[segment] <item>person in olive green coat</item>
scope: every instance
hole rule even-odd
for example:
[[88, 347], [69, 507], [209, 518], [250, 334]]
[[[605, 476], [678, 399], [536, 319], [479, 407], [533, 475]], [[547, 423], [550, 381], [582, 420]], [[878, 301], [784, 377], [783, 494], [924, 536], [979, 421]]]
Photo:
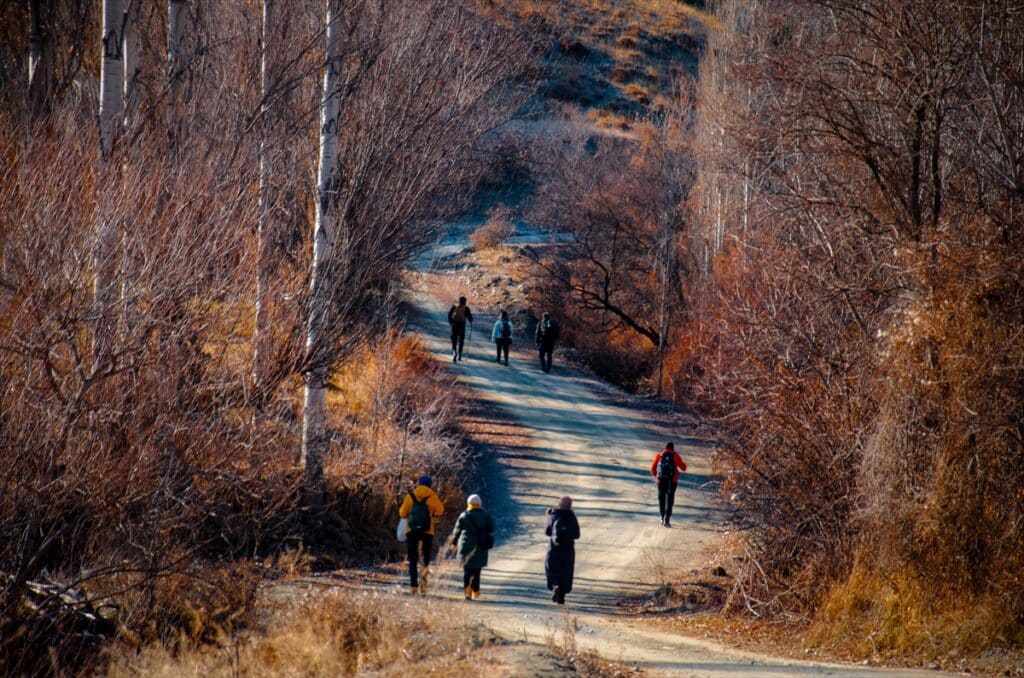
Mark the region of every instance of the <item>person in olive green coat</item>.
[[493, 544], [494, 520], [482, 507], [482, 501], [479, 495], [473, 494], [467, 500], [467, 510], [462, 513], [456, 521], [450, 549], [459, 556], [464, 569], [464, 584], [465, 598], [475, 600], [480, 598], [480, 582], [481, 570], [488, 564], [488, 550]]

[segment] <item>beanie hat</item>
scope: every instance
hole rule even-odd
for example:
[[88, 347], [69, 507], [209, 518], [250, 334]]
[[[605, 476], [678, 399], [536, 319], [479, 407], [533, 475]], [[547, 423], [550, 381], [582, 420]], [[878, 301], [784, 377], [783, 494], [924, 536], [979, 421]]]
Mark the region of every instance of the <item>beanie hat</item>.
[[473, 494], [468, 497], [467, 504], [469, 507], [482, 508], [482, 500], [480, 496], [476, 494]]
[[430, 487], [432, 486], [432, 479], [430, 475], [424, 474], [419, 478], [418, 484]]
[[558, 503], [558, 509], [571, 509], [572, 505], [572, 501], [571, 497], [567, 496], [562, 496]]
[[665, 445], [665, 449], [674, 451], [674, 443], [672, 442], [667, 442]]

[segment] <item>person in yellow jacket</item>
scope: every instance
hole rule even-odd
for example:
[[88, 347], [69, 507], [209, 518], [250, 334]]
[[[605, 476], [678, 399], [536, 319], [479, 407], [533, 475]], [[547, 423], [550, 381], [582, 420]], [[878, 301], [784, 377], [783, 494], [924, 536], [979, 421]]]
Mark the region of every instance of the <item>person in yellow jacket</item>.
[[[410, 585], [413, 593], [426, 594], [428, 585], [429, 567], [432, 558], [433, 544], [437, 519], [444, 515], [444, 506], [432, 488], [432, 480], [429, 475], [423, 474], [413, 489], [407, 492], [399, 509], [399, 516], [408, 520], [407, 537], [407, 549], [409, 568]], [[418, 572], [421, 545], [422, 547], [422, 571]]]

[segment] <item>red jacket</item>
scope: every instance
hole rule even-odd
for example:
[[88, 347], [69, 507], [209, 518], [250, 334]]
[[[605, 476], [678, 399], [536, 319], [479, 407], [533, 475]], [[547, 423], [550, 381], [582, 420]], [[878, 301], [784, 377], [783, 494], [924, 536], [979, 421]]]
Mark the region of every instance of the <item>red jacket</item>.
[[667, 449], [659, 453], [655, 456], [650, 468], [652, 476], [657, 477], [657, 468], [663, 454], [671, 454], [675, 456], [675, 461], [676, 469], [673, 478], [671, 482], [678, 483], [680, 471], [685, 472], [687, 467], [679, 454], [674, 451], [668, 450]]

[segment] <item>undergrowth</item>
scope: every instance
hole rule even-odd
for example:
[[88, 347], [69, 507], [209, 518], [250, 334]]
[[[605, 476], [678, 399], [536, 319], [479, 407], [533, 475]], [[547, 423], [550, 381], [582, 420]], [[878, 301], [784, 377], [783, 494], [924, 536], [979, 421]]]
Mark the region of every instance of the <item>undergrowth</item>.
[[364, 671], [386, 676], [417, 675], [476, 676], [487, 671], [486, 659], [473, 653], [497, 642], [493, 636], [444, 603], [434, 601], [425, 606], [421, 600], [380, 593], [332, 589], [286, 605], [259, 631], [226, 639], [218, 645], [150, 646], [137, 653], [126, 648], [116, 652], [108, 674], [113, 678], [143, 675], [158, 677], [259, 675], [263, 676], [353, 675]]

